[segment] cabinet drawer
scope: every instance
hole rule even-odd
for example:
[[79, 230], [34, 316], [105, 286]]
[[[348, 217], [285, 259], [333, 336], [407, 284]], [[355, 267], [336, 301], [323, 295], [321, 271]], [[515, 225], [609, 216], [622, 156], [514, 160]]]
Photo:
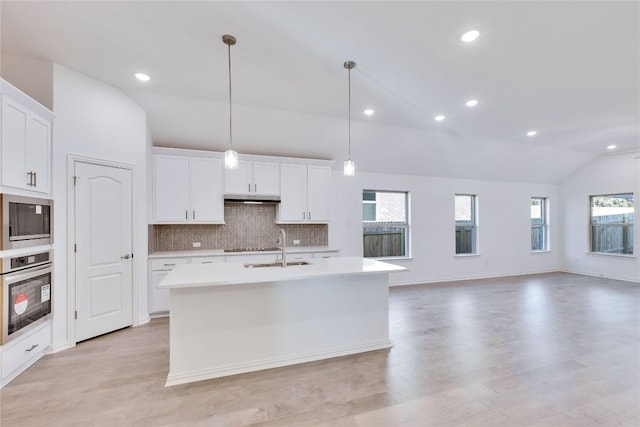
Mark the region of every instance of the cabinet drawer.
[[226, 260], [224, 256], [204, 256], [202, 257], [192, 257], [191, 259], [191, 263], [194, 264], [205, 264], [223, 262]]
[[46, 321], [45, 325], [7, 344], [2, 347], [2, 377], [6, 378], [12, 374], [22, 366], [33, 362], [43, 355], [44, 350], [50, 345], [51, 339], [51, 330], [49, 321]]
[[328, 258], [337, 257], [339, 256], [339, 252], [337, 251], [332, 251], [330, 252], [326, 252], [314, 253], [313, 258]]
[[269, 254], [261, 254], [243, 255], [239, 255], [231, 256], [227, 257], [227, 261], [230, 262], [256, 263], [269, 262], [273, 261], [277, 258], [275, 253], [271, 253]]
[[181, 264], [185, 264], [189, 263], [189, 258], [165, 258], [161, 259], [151, 259], [151, 271], [166, 270], [172, 270], [175, 265]]

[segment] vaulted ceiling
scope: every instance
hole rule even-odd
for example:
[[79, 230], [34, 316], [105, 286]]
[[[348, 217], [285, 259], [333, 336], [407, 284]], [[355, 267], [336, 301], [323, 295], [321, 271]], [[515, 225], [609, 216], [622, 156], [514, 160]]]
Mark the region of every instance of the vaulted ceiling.
[[[120, 88], [147, 111], [152, 137], [157, 145], [224, 150], [228, 133], [227, 50], [220, 37], [232, 33], [239, 41], [232, 49], [234, 105], [234, 144], [240, 152], [331, 158], [339, 162], [346, 158], [347, 74], [342, 62], [353, 59], [358, 65], [352, 73], [353, 155], [359, 170], [519, 181], [557, 182], [613, 145], [620, 151], [639, 150], [640, 24], [638, 2], [585, 1], [549, 2], [270, 2], [149, 2], [45, 2], [1, 1], [2, 54], [52, 61]], [[480, 30], [480, 37], [472, 43], [463, 43], [459, 37], [468, 29]], [[132, 78], [139, 70], [152, 76], [144, 85]], [[464, 104], [467, 99], [478, 99], [478, 106], [471, 108]], [[369, 118], [361, 113], [367, 107], [376, 110]], [[525, 135], [532, 128], [539, 132], [533, 138]], [[433, 118], [440, 113], [447, 117], [440, 123]]]

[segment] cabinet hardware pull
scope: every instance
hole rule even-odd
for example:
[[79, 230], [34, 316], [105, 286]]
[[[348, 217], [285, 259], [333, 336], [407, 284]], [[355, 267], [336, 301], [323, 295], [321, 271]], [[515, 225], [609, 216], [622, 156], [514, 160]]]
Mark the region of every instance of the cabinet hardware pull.
[[131, 255], [130, 254], [126, 254], [122, 256], [121, 255], [121, 259], [125, 259], [126, 260], [131, 258]]
[[31, 172], [27, 172], [27, 175], [29, 175], [29, 182], [26, 184], [29, 186], [34, 186], [33, 181], [33, 174], [35, 173]]
[[254, 184], [254, 192], [258, 193], [257, 192], [257, 184]]
[[251, 192], [251, 186], [249, 182], [248, 185], [248, 192]]
[[193, 215], [193, 219], [197, 218], [196, 217], [195, 214], [195, 210], [193, 210], [192, 217]]
[[309, 210], [308, 215], [308, 219], [311, 220], [311, 213]]
[[162, 265], [166, 266], [174, 266], [177, 264], [173, 263], [166, 263]]
[[27, 352], [29, 352], [33, 350], [37, 347], [38, 347], [38, 344], [34, 344], [29, 348], [24, 350]]
[[188, 220], [188, 210], [185, 210], [185, 219]]
[[37, 172], [33, 172], [33, 186], [36, 187], [37, 187]]

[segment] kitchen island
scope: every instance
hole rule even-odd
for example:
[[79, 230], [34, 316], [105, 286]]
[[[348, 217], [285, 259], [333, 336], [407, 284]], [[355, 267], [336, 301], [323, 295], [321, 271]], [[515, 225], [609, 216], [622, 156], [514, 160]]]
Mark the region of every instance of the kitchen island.
[[363, 352], [392, 347], [389, 336], [388, 273], [405, 270], [404, 267], [360, 257], [338, 257], [325, 259], [313, 259], [306, 265], [247, 268], [244, 263], [237, 262], [178, 265], [158, 286], [170, 290], [170, 368], [165, 386], [174, 385]]

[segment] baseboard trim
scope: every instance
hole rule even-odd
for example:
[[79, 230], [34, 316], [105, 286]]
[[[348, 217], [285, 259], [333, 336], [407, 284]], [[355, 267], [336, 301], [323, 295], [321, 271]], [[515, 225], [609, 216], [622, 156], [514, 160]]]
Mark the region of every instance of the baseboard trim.
[[132, 326], [139, 326], [150, 322], [151, 318], [147, 313], [146, 315], [145, 315], [138, 317], [138, 320], [136, 324]]
[[45, 354], [51, 354], [55, 353], [72, 348], [76, 345], [75, 344], [71, 344], [66, 341], [62, 341], [64, 342], [59, 342], [55, 344], [51, 344], [45, 351]]
[[288, 356], [271, 358], [240, 363], [208, 369], [175, 373], [169, 372], [165, 387], [239, 374], [309, 362], [378, 350], [390, 348], [392, 345], [391, 340], [385, 339], [357, 345], [345, 346], [333, 349]]
[[575, 270], [569, 269], [562, 269], [561, 272], [586, 276], [603, 278], [607, 279], [623, 281], [635, 283], [640, 284], [640, 280], [631, 278], [619, 277], [597, 273], [593, 273]]
[[391, 287], [400, 286], [410, 286], [424, 284], [442, 283], [459, 281], [488, 279], [497, 278], [512, 277], [530, 275], [563, 272], [565, 271], [558, 269], [550, 269], [548, 270], [539, 270], [527, 272], [511, 273], [500, 273], [488, 275], [476, 276], [435, 279], [426, 279], [421, 281], [401, 282], [389, 284]]

